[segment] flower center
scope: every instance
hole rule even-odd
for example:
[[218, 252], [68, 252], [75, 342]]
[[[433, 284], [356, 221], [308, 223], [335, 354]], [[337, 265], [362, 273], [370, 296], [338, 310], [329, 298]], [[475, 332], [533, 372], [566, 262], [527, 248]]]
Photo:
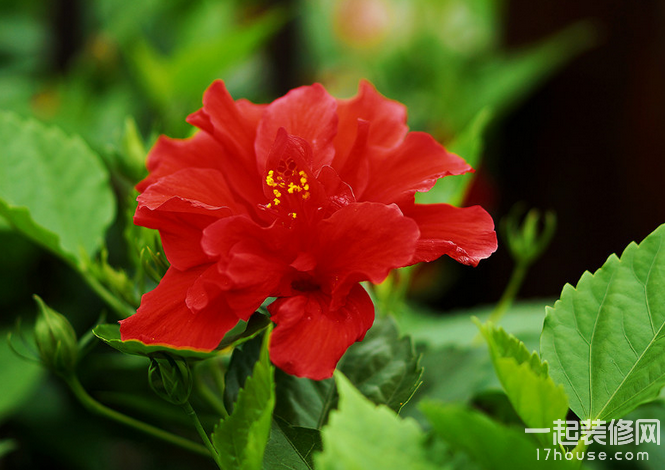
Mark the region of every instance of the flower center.
[[[294, 198], [300, 198], [306, 201], [310, 196], [308, 178], [306, 173], [298, 168], [297, 164], [294, 159], [281, 160], [275, 169], [269, 170], [266, 179], [266, 183], [272, 190], [274, 198], [265, 208], [282, 209], [278, 206], [286, 201], [291, 203], [286, 205], [291, 209], [295, 202]], [[298, 216], [295, 211], [292, 211], [287, 214], [294, 219]]]

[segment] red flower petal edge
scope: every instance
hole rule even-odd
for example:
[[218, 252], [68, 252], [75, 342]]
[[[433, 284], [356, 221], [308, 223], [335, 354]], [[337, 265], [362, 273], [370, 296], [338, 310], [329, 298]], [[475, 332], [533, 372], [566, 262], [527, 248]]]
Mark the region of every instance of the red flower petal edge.
[[481, 207], [457, 208], [446, 204], [414, 205], [414, 192], [430, 190], [438, 178], [473, 171], [463, 159], [447, 151], [428, 134], [408, 131], [405, 106], [381, 96], [370, 83], [362, 81], [357, 96], [347, 100], [334, 99], [320, 84], [297, 88], [268, 105], [257, 105], [244, 100], [234, 101], [221, 81], [215, 81], [204, 94], [203, 107], [187, 119], [200, 130], [190, 139], [160, 138], [150, 152], [148, 162], [149, 176], [136, 186], [140, 193], [134, 223], [159, 230], [171, 266], [157, 288], [143, 296], [138, 313], [120, 322], [122, 338], [186, 349], [212, 350], [239, 320], [245, 320], [269, 297], [277, 298], [268, 308], [275, 326], [270, 343], [271, 360], [288, 373], [317, 380], [331, 377], [339, 359], [350, 345], [362, 339], [374, 320], [374, 307], [361, 281], [380, 282], [394, 269], [446, 255], [473, 267], [496, 250], [497, 242], [492, 219]]

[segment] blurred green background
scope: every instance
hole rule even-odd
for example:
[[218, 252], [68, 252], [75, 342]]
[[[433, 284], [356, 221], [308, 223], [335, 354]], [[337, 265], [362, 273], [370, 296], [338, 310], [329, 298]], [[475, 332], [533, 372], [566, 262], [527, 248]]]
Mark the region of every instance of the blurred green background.
[[[558, 213], [558, 230], [549, 250], [533, 268], [522, 289], [522, 297], [556, 297], [565, 282], [575, 282], [585, 269], [597, 269], [608, 255], [645, 236], [665, 220], [665, 2], [657, 0], [569, 0], [532, 2], [525, 0], [311, 0], [289, 1], [26, 0], [21, 2], [0, 0], [0, 108], [62, 127], [67, 132], [81, 135], [103, 158], [112, 175], [121, 214], [108, 237], [111, 264], [128, 264], [121, 235], [132, 209], [132, 187], [144, 174], [139, 143], [148, 148], [159, 133], [185, 138], [192, 131], [183, 118], [200, 107], [203, 91], [216, 77], [224, 80], [234, 97], [267, 103], [294, 87], [320, 81], [337, 97], [353, 96], [361, 78], [368, 78], [384, 95], [407, 104], [411, 129], [427, 131], [471, 161], [478, 170], [472, 184], [456, 196], [460, 204], [483, 204], [498, 221], [518, 202]], [[125, 455], [121, 468], [181, 468], [183, 457], [141, 454], [142, 436], [107, 442], [102, 437], [125, 432], [77, 412], [62, 389], [42, 385], [38, 391], [39, 405], [15, 415], [0, 428], [0, 439], [18, 437], [24, 447], [0, 461], [0, 468], [120, 468], [104, 459], [89, 459], [90, 455]], [[9, 230], [0, 221], [0, 327], [9, 328], [17, 317], [34, 318], [33, 292], [70, 317], [77, 328], [87, 328], [103, 305], [62, 262]], [[443, 259], [421, 269], [413, 281], [412, 298], [440, 311], [497, 301], [504, 288], [513, 263], [501, 245], [497, 253], [474, 270]], [[38, 371], [26, 367], [26, 384], [0, 384], [0, 395], [28, 395]], [[450, 200], [450, 188], [439, 185], [431, 200]], [[71, 425], [66, 431], [54, 426], [71, 416]], [[0, 407], [0, 419], [15, 411]]]

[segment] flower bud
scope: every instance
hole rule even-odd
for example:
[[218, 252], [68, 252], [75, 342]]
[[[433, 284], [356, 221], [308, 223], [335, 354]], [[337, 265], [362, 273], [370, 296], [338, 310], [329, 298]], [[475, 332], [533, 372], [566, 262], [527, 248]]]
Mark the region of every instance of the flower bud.
[[166, 401], [176, 405], [181, 405], [187, 402], [191, 393], [193, 384], [191, 369], [185, 359], [164, 354], [160, 354], [152, 357], [148, 372], [150, 386], [155, 393]]
[[520, 223], [522, 211], [520, 206], [516, 206], [502, 221], [502, 231], [512, 256], [517, 261], [529, 265], [536, 261], [542, 254], [548, 246], [552, 239], [556, 230], [556, 217], [553, 212], [547, 211], [541, 221], [541, 215], [539, 211], [535, 209], [531, 209]]
[[64, 316], [50, 308], [39, 297], [34, 296], [39, 308], [39, 313], [34, 330], [34, 336], [41, 360], [44, 365], [60, 375], [69, 375], [75, 368], [78, 356], [78, 346], [76, 334], [72, 326]]

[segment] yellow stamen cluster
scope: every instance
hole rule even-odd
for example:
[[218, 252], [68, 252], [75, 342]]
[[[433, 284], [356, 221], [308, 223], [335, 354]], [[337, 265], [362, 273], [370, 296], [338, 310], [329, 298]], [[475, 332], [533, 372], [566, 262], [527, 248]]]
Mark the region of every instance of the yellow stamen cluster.
[[[298, 172], [299, 180], [299, 184], [289, 181], [288, 185], [283, 175], [276, 175], [274, 170], [269, 170], [266, 178], [266, 182], [268, 186], [273, 188], [273, 192], [274, 198], [272, 202], [267, 205], [268, 208], [279, 205], [281, 202], [282, 193], [278, 188], [285, 188], [289, 194], [301, 193], [301, 197], [305, 200], [310, 197], [308, 179], [306, 174], [303, 170]], [[289, 213], [289, 216], [296, 218], [296, 213]]]

